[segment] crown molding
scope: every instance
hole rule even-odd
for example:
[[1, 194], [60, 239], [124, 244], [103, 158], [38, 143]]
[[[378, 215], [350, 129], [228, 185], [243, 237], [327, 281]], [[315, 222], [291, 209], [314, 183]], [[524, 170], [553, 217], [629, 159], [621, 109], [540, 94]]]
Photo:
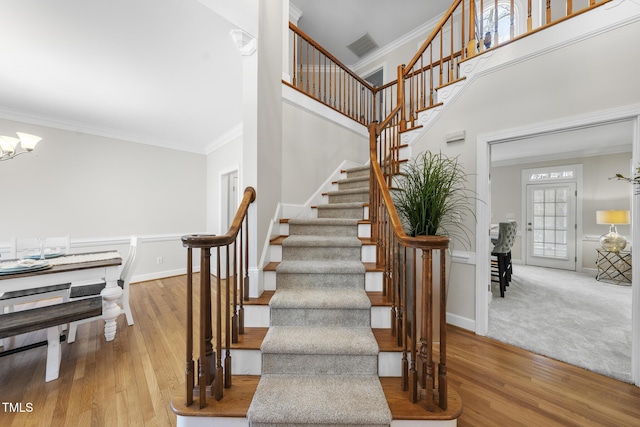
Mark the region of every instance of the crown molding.
[[436, 17], [429, 21], [428, 21], [405, 34], [394, 41], [378, 49], [366, 57], [349, 67], [353, 70], [362, 68], [370, 65], [401, 46], [425, 34], [429, 34], [438, 23], [442, 17]]
[[96, 126], [81, 122], [30, 113], [0, 106], [0, 118], [13, 121], [26, 123], [68, 131], [73, 132], [78, 132], [96, 136], [119, 140], [153, 146], [198, 154], [205, 154], [201, 147], [186, 144], [182, 141], [164, 140], [132, 133], [125, 132], [111, 128]]
[[229, 33], [234, 42], [239, 50], [242, 56], [251, 56], [257, 49], [257, 43], [256, 38], [247, 32], [241, 29], [233, 29]]
[[289, 2], [289, 20], [295, 25], [297, 25], [300, 18], [302, 17], [303, 13], [300, 9], [293, 4], [293, 3]]
[[217, 150], [230, 143], [240, 138], [242, 138], [243, 134], [243, 123], [241, 122], [226, 132], [221, 136], [211, 143], [205, 147], [205, 154], [209, 155]]

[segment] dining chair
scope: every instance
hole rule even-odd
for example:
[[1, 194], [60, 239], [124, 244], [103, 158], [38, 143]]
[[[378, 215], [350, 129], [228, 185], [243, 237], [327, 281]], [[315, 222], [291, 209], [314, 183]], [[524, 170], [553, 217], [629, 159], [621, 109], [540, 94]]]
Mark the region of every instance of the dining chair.
[[[135, 235], [130, 238], [129, 252], [120, 274], [118, 281], [118, 285], [123, 289], [122, 295], [119, 301], [122, 305], [122, 308], [129, 326], [133, 325], [134, 323], [129, 301], [129, 286], [134, 271], [137, 264], [138, 239]], [[105, 282], [93, 283], [78, 282], [80, 283], [72, 283], [68, 290], [68, 300], [71, 301], [98, 296], [106, 286]], [[74, 343], [78, 325], [95, 320], [102, 319], [102, 316], [98, 316], [69, 323], [69, 330], [67, 340], [68, 343]]]
[[511, 280], [512, 270], [511, 250], [517, 234], [517, 221], [499, 222], [499, 234], [491, 254], [496, 260], [492, 260], [491, 273], [493, 282], [494, 276], [499, 284], [500, 292], [500, 296], [504, 298], [504, 293]]

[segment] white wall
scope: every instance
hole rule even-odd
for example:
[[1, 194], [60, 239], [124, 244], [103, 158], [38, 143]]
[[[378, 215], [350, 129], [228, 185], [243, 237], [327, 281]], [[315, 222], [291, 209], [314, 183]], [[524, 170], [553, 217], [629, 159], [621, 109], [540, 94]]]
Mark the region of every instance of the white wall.
[[[414, 155], [425, 150], [440, 151], [451, 156], [459, 156], [468, 173], [475, 174], [479, 136], [554, 121], [568, 120], [573, 117], [635, 104], [640, 101], [640, 81], [637, 77], [637, 56], [627, 54], [634, 50], [634, 38], [640, 31], [640, 23], [636, 21], [590, 38], [576, 39], [573, 43], [538, 54], [529, 56], [524, 60], [517, 60], [520, 43], [536, 43], [536, 37], [549, 37], [562, 40], [562, 24], [501, 48], [495, 51], [495, 67], [470, 79], [455, 101], [446, 105], [437, 119], [425, 129], [423, 136], [413, 147]], [[475, 311], [471, 302], [475, 300], [475, 274], [466, 268], [459, 274], [455, 271], [458, 266], [454, 263], [452, 276], [459, 276], [459, 280], [451, 282], [448, 312], [461, 318], [475, 319]], [[445, 134], [462, 129], [466, 130], [466, 142], [446, 144]], [[475, 258], [482, 261], [484, 254], [478, 253]], [[612, 70], [615, 70], [615, 78], [610, 78]]]
[[207, 232], [215, 234], [227, 232], [221, 228], [221, 211], [222, 207], [221, 198], [221, 175], [235, 170], [239, 170], [239, 187], [238, 189], [239, 197], [242, 197], [245, 186], [242, 181], [242, 171], [240, 170], [242, 163], [242, 136], [239, 137], [223, 145], [207, 155]]
[[[521, 171], [525, 169], [565, 165], [581, 164], [583, 168], [583, 191], [580, 199], [582, 203], [581, 210], [582, 236], [576, 236], [582, 243], [582, 268], [595, 269], [596, 247], [599, 247], [598, 237], [608, 231], [608, 226], [596, 225], [596, 210], [617, 209], [630, 210], [631, 187], [627, 182], [608, 179], [618, 172], [625, 173], [629, 168], [631, 157], [631, 152], [625, 153], [567, 159], [544, 162], [526, 163], [516, 165], [491, 168], [491, 204], [492, 222], [496, 223], [507, 220], [507, 213], [513, 213], [520, 226], [518, 236], [512, 252], [515, 262], [521, 261], [521, 240], [520, 231], [524, 229], [523, 213], [521, 208], [522, 192]], [[629, 225], [619, 225], [618, 232], [630, 239], [631, 230]]]
[[[205, 231], [206, 157], [200, 155], [46, 127], [0, 119], [0, 135], [11, 135], [18, 131], [36, 134], [43, 138], [33, 155], [26, 155], [0, 163], [0, 183], [3, 189], [0, 203], [0, 246], [6, 250], [11, 237], [71, 236], [72, 252], [77, 252], [117, 248], [126, 256], [126, 243], [130, 235], [141, 236], [140, 262], [133, 278], [150, 278], [173, 273], [186, 267], [186, 256], [179, 239], [182, 234]], [[162, 264], [156, 264], [157, 257], [163, 257]]]
[[[289, 103], [283, 103], [283, 126], [282, 179], [282, 202], [294, 204], [304, 204], [310, 197], [342, 162], [346, 160], [361, 164], [365, 164], [368, 160], [369, 153], [368, 140], [363, 134], [339, 125], [334, 122]], [[352, 122], [356, 126], [360, 126], [364, 132], [364, 126]], [[318, 111], [323, 109], [318, 105]]]

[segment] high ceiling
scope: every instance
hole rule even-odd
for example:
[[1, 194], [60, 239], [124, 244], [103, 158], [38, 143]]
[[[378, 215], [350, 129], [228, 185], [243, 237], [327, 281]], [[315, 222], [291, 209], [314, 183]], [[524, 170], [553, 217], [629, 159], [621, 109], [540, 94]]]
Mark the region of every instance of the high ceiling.
[[[4, 118], [201, 153], [242, 122], [241, 87], [241, 56], [228, 33], [256, 8], [247, 0], [127, 0], [91, 1], [81, 0], [0, 0], [3, 22], [0, 26], [0, 117]], [[355, 37], [367, 31], [383, 46], [432, 17], [438, 8], [435, 4], [448, 4], [450, 0], [328, 0], [318, 1], [294, 0], [294, 5], [304, 12], [301, 24], [307, 25], [310, 33], [349, 65], [356, 60], [343, 48]], [[390, 26], [388, 19], [394, 16], [402, 23]]]
[[[230, 30], [240, 27], [256, 33], [250, 22], [257, 22], [257, 0], [117, 0], [101, 1], [70, 0], [0, 0], [3, 21], [0, 27], [0, 118], [20, 121], [200, 153], [242, 123], [241, 89], [241, 55], [229, 35]], [[442, 15], [452, 0], [291, 0], [292, 7], [303, 14], [297, 25], [346, 64], [352, 65], [364, 60], [354, 55], [346, 46], [367, 32], [381, 48], [399, 39], [406, 33]], [[596, 132], [587, 132], [580, 137], [583, 147]], [[21, 131], [0, 129], [1, 133]]]
[[302, 15], [298, 23], [298, 27], [315, 40], [346, 65], [352, 65], [362, 60], [346, 47], [366, 33], [370, 34], [379, 47], [383, 47], [400, 38], [407, 33], [435, 19], [440, 18], [453, 2], [451, 0], [323, 0], [290, 0], [291, 4], [301, 11]]
[[0, 26], [0, 117], [64, 128], [195, 152], [204, 152], [204, 147], [242, 121], [241, 103], [228, 101], [241, 98], [241, 56], [229, 35], [233, 25], [196, 0], [122, 0], [96, 1], [73, 0], [0, 0], [3, 22]]

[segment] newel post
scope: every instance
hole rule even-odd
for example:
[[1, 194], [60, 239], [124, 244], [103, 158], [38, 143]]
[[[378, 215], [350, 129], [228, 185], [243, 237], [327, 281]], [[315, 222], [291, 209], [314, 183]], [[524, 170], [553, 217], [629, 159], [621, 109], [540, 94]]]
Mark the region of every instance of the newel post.
[[407, 130], [406, 122], [406, 118], [407, 114], [404, 99], [404, 72], [405, 64], [403, 64], [398, 66], [397, 92], [397, 105], [400, 106], [400, 132]]

